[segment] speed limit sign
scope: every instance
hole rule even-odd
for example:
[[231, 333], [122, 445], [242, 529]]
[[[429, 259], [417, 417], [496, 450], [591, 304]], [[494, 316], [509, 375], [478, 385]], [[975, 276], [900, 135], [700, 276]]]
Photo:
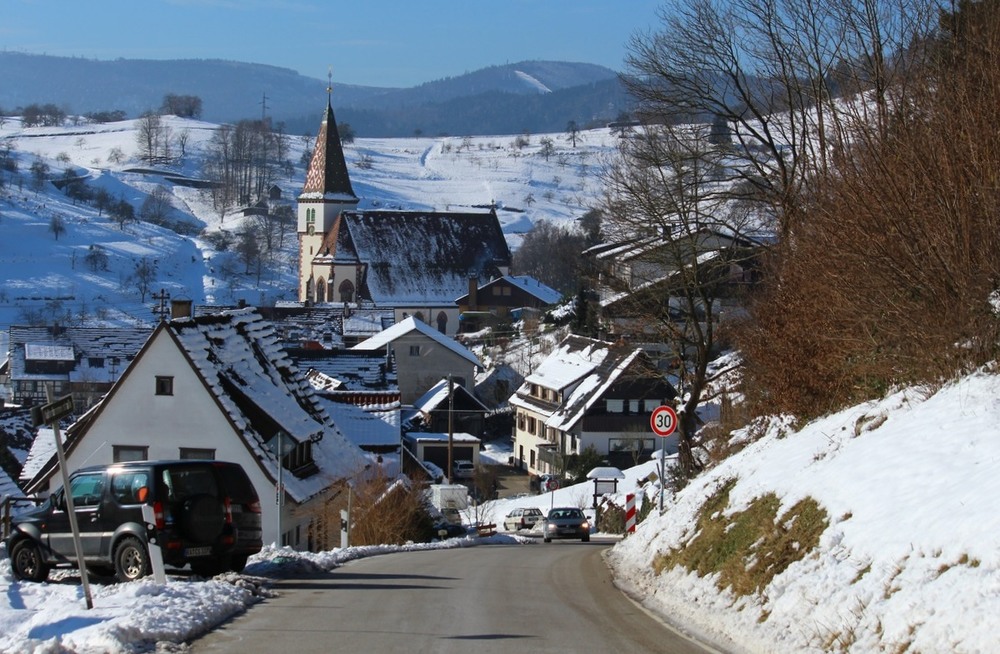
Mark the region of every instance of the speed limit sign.
[[664, 438], [670, 436], [676, 429], [678, 419], [675, 410], [668, 406], [662, 405], [655, 408], [652, 413], [650, 419], [650, 423], [652, 430], [656, 435]]

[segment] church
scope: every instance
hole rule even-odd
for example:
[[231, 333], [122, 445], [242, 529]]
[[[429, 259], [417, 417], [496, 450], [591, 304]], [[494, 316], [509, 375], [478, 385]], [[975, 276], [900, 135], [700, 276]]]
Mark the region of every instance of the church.
[[396, 323], [413, 316], [450, 336], [458, 332], [459, 310], [456, 300], [484, 283], [509, 273], [511, 255], [495, 211], [469, 213], [408, 211], [358, 210], [359, 199], [353, 191], [328, 89], [328, 102], [297, 208], [297, 228], [300, 261], [299, 282], [299, 301], [311, 305], [334, 303], [349, 307], [361, 305], [393, 310]]

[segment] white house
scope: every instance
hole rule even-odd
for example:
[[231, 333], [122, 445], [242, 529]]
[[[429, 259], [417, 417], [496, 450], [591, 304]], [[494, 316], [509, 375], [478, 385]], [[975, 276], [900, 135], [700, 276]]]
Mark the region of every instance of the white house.
[[[212, 459], [238, 462], [248, 473], [261, 499], [264, 543], [279, 542], [302, 550], [328, 547], [320, 508], [336, 491], [337, 483], [361, 472], [369, 462], [359, 448], [348, 441], [317, 400], [312, 388], [279, 346], [272, 326], [250, 308], [216, 314], [161, 322], [109, 393], [65, 431], [65, 446], [68, 468], [138, 459]], [[55, 456], [31, 454], [24, 491], [43, 495], [59, 487]], [[278, 495], [279, 480], [285, 491]]]
[[568, 457], [578, 455], [591, 446], [613, 464], [622, 463], [617, 467], [627, 467], [644, 458], [659, 446], [650, 429], [650, 416], [654, 408], [676, 397], [675, 389], [658, 373], [642, 349], [571, 335], [564, 339], [524, 382], [509, 401], [516, 411], [514, 455], [519, 466], [533, 473], [562, 474]]
[[475, 373], [484, 366], [474, 354], [454, 339], [442, 333], [416, 318], [410, 317], [354, 346], [353, 350], [386, 352], [395, 362], [401, 400], [405, 404], [412, 404], [442, 379], [451, 375], [454, 383], [474, 393]]

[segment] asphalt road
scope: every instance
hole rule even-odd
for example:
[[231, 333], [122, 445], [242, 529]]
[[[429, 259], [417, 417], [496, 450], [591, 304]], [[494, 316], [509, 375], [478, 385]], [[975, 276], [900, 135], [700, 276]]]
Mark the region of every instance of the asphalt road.
[[613, 586], [601, 553], [609, 544], [594, 540], [589, 543], [562, 541], [525, 545], [487, 545], [468, 548], [389, 554], [358, 560], [317, 578], [281, 580], [274, 585], [280, 596], [269, 599], [189, 645], [192, 653], [355, 652], [410, 652], [480, 654], [523, 652], [605, 652], [699, 654], [709, 651], [663, 625], [629, 600]]

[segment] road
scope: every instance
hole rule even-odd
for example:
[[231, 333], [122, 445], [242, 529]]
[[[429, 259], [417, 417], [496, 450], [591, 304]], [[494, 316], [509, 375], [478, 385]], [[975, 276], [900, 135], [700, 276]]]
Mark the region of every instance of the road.
[[267, 600], [191, 644], [189, 651], [198, 654], [238, 652], [244, 654], [283, 652], [409, 652], [483, 654], [521, 652], [604, 652], [704, 654], [707, 650], [664, 626], [630, 601], [613, 586], [601, 553], [609, 544], [594, 540], [588, 543], [566, 541], [532, 545], [487, 545], [469, 548], [389, 554], [358, 560], [317, 578], [283, 580], [275, 583], [279, 596]]

